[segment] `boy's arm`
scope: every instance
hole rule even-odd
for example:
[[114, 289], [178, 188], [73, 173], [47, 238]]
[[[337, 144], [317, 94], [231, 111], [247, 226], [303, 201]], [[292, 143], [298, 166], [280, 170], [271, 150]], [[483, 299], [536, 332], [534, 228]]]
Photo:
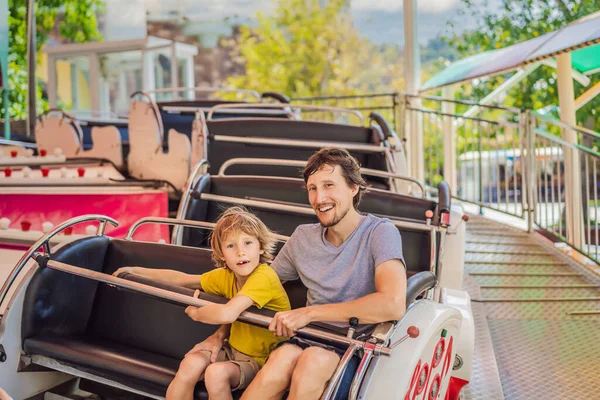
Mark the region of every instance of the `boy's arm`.
[[[237, 319], [241, 313], [254, 304], [254, 302], [250, 297], [240, 294], [238, 294], [231, 299], [225, 304], [213, 304], [200, 308], [191, 306], [187, 307], [185, 311], [190, 318], [198, 322], [202, 322], [208, 324], [229, 324], [237, 320]], [[197, 297], [198, 293], [194, 295]]]
[[202, 289], [201, 286], [200, 279], [201, 275], [193, 275], [173, 270], [163, 269], [152, 269], [148, 268], [127, 266], [120, 268], [112, 274], [113, 276], [117, 276], [122, 273], [129, 273], [143, 276], [153, 280], [179, 286], [181, 286], [193, 289]]

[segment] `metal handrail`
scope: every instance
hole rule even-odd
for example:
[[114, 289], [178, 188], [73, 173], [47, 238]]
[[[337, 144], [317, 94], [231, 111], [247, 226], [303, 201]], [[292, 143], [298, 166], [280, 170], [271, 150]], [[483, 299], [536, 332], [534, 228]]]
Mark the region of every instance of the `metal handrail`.
[[354, 344], [348, 347], [348, 348], [340, 360], [336, 369], [321, 397], [320, 396], [320, 400], [327, 400], [335, 398], [344, 372], [345, 372], [350, 361], [354, 355], [359, 349], [360, 347]]
[[[213, 305], [210, 301], [189, 296], [117, 277], [104, 273], [86, 269], [49, 259], [46, 263], [46, 267], [59, 271], [82, 277], [121, 288], [134, 291], [187, 306], [202, 307]], [[296, 334], [303, 337], [321, 340], [340, 346], [350, 346], [355, 345], [360, 348], [364, 347], [365, 343], [361, 341], [315, 329], [313, 328], [305, 327], [297, 330]], [[268, 328], [272, 320], [271, 317], [265, 316], [248, 311], [244, 311], [239, 315], [238, 320], [258, 326]], [[381, 347], [380, 353], [387, 356], [391, 355], [392, 350], [388, 347]]]
[[[233, 158], [224, 162], [218, 172], [218, 176], [232, 176], [230, 175], [225, 175], [226, 169], [234, 165], [246, 164], [249, 165], [274, 165], [281, 166], [306, 167], [306, 161], [295, 160], [273, 159], [251, 158]], [[426, 198], [426, 191], [425, 184], [418, 179], [403, 175], [394, 173], [366, 168], [360, 168], [360, 172], [364, 175], [382, 177], [402, 180], [411, 182], [419, 186], [422, 194], [422, 198]]]
[[[282, 111], [263, 109], [260, 108], [262, 103], [254, 103], [258, 106], [248, 111], [246, 110], [235, 109], [225, 110], [216, 110], [215, 113], [237, 114], [250, 115], [254, 113], [264, 115], [274, 115], [278, 116], [285, 115], [289, 115], [289, 113]], [[177, 113], [186, 112], [195, 112], [199, 111], [206, 112], [210, 111], [213, 107], [205, 107], [183, 106], [163, 106], [159, 109], [169, 112]]]
[[508, 111], [516, 113], [520, 113], [522, 110], [518, 108], [512, 107], [501, 106], [493, 105], [482, 105], [475, 101], [464, 100], [452, 99], [443, 98], [438, 96], [418, 95], [405, 93], [399, 94], [407, 98], [416, 98], [426, 100], [431, 100], [441, 102], [460, 104], [462, 105], [477, 106], [485, 108]]
[[[176, 216], [177, 219], [181, 220], [185, 220], [185, 214], [189, 205], [190, 200], [198, 180], [202, 175], [206, 174], [209, 166], [210, 165], [207, 159], [202, 159], [195, 167], [193, 171], [190, 175], [183, 191]], [[172, 233], [172, 241], [175, 243], [181, 243], [181, 235], [182, 231], [180, 226], [175, 226]]]
[[[214, 230], [216, 224], [211, 222], [187, 220], [181, 220], [172, 218], [152, 217], [144, 217], [135, 222], [129, 229], [125, 239], [131, 241], [136, 230], [141, 226], [147, 224], [156, 224], [178, 226], [183, 227], [198, 228]], [[273, 237], [279, 241], [286, 242], [290, 237], [273, 233]], [[178, 245], [181, 243], [172, 243]]]
[[10, 288], [25, 265], [38, 249], [43, 246], [47, 254], [51, 255], [50, 243], [50, 239], [68, 227], [87, 221], [99, 221], [100, 225], [97, 232], [97, 236], [103, 236], [107, 222], [114, 226], [118, 226], [118, 222], [115, 220], [107, 216], [96, 214], [91, 215], [87, 215], [75, 217], [68, 220], [59, 225], [41, 238], [30, 247], [21, 258], [13, 269], [0, 290], [0, 305], [2, 304]]
[[[309, 215], [316, 215], [314, 209], [311, 207], [305, 207], [297, 205], [280, 204], [256, 200], [245, 199], [219, 195], [204, 193], [200, 193], [200, 199], [203, 200], [213, 201], [231, 204], [237, 204], [251, 207], [255, 207], [269, 210], [280, 211], [284, 211], [298, 214]], [[440, 230], [439, 228], [433, 225], [428, 225], [423, 223], [395, 220], [389, 220], [397, 227], [406, 228], [411, 230], [434, 233]]]
[[130, 99], [137, 96], [141, 96], [147, 99], [149, 103], [146, 103], [150, 108], [152, 110], [159, 128], [160, 139], [160, 143], [157, 150], [162, 148], [162, 144], [164, 140], [165, 135], [163, 122], [160, 114], [160, 110], [158, 109], [157, 105], [149, 94], [145, 91], [136, 91], [130, 95]]
[[236, 136], [222, 135], [209, 135], [213, 140], [234, 143], [246, 143], [287, 147], [308, 148], [315, 148], [320, 149], [323, 147], [331, 146], [342, 147], [350, 151], [358, 151], [372, 153], [384, 153], [390, 149], [382, 146], [381, 146], [348, 142], [334, 142], [307, 140], [283, 139]]
[[553, 142], [562, 146], [587, 153], [595, 157], [600, 158], [600, 152], [597, 152], [589, 148], [579, 144], [575, 143], [568, 142], [552, 134], [541, 128], [537, 127], [532, 129], [536, 136], [540, 136], [549, 141]]
[[529, 112], [537, 118], [544, 121], [565, 129], [571, 130], [577, 132], [595, 139], [600, 139], [600, 133], [591, 130], [584, 127], [574, 126], [568, 124], [564, 122], [553, 118], [547, 115], [539, 114], [541, 113], [534, 111]]
[[[361, 113], [355, 110], [336, 107], [323, 106], [301, 105], [280, 104], [270, 103], [261, 104], [261, 107], [280, 109], [296, 109], [314, 111], [323, 111], [335, 113], [344, 113], [352, 115], [358, 118], [361, 126], [365, 126], [365, 118]], [[245, 104], [224, 104], [216, 105], [208, 112], [207, 120], [211, 120], [214, 112], [219, 109], [242, 108], [250, 108], [256, 106], [253, 104]]]
[[210, 93], [221, 92], [236, 93], [247, 94], [260, 100], [262, 99], [259, 93], [253, 90], [226, 88], [202, 87], [195, 87], [191, 88], [185, 87], [178, 87], [176, 88], [163, 88], [151, 90], [147, 91], [147, 93], [170, 93], [187, 92], [191, 91], [196, 92], [206, 92]]

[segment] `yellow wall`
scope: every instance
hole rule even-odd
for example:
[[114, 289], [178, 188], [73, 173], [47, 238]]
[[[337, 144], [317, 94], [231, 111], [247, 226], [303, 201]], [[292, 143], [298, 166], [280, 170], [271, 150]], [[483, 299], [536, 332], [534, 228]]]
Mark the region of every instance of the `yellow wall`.
[[[73, 105], [73, 82], [71, 70], [71, 63], [67, 60], [58, 60], [56, 63], [56, 69], [57, 91], [58, 99], [70, 109]], [[87, 78], [81, 70], [77, 70], [76, 86], [79, 103], [77, 108], [82, 110], [91, 109], [91, 97], [90, 86]], [[42, 53], [38, 60], [39, 60], [36, 73], [40, 80], [47, 83], [50, 78], [48, 75], [48, 54]]]

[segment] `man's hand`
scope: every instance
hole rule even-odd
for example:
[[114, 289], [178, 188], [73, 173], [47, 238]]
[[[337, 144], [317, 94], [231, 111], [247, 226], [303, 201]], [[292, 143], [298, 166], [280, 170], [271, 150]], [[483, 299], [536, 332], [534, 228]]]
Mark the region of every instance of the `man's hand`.
[[294, 336], [296, 330], [301, 328], [313, 321], [311, 317], [311, 307], [304, 307], [297, 309], [283, 312], [279, 312], [275, 314], [269, 327], [269, 330], [273, 332], [277, 336], [290, 337]]
[[196, 344], [189, 352], [184, 355], [186, 356], [201, 351], [206, 351], [210, 352], [210, 360], [212, 364], [217, 361], [217, 357], [223, 346], [224, 340], [219, 337], [215, 335], [211, 335], [205, 340], [200, 343]]

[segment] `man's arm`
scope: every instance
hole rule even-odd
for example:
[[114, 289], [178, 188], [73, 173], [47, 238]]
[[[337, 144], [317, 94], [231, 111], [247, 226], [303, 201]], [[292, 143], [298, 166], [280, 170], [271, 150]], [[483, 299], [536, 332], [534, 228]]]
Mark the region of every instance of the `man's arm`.
[[294, 331], [312, 322], [318, 321], [337, 322], [347, 322], [350, 318], [355, 317], [359, 319], [360, 323], [377, 323], [400, 319], [404, 314], [406, 307], [406, 269], [399, 259], [391, 259], [377, 266], [375, 273], [375, 282], [376, 292], [358, 299], [343, 303], [312, 306], [276, 314], [269, 328], [278, 336], [293, 336]]
[[116, 276], [122, 273], [128, 273], [140, 275], [156, 281], [162, 282], [178, 286], [181, 286], [193, 289], [202, 289], [201, 286], [200, 279], [201, 275], [193, 275], [173, 270], [163, 269], [154, 269], [139, 267], [128, 267], [130, 266], [120, 268], [112, 274]]

